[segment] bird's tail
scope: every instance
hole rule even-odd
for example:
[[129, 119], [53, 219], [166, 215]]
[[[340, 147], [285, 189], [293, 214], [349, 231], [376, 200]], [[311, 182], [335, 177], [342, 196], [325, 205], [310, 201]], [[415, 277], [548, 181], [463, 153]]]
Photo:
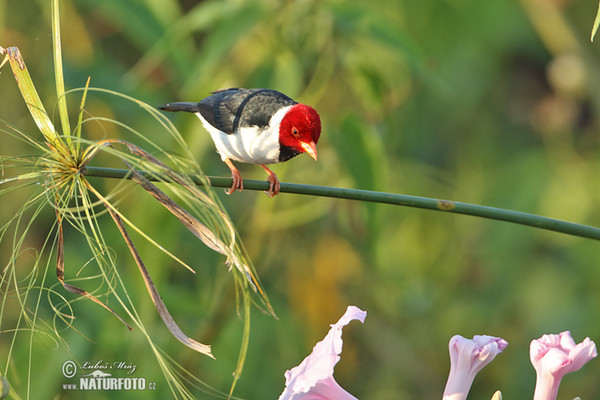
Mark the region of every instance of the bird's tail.
[[198, 103], [188, 102], [173, 102], [175, 103], [170, 103], [157, 107], [164, 111], [171, 111], [173, 112], [178, 111], [182, 111], [194, 113], [200, 112], [199, 111]]

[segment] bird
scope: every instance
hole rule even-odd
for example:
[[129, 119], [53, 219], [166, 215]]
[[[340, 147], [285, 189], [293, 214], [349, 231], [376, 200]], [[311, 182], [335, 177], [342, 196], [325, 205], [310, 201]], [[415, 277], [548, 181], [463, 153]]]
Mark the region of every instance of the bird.
[[313, 107], [296, 102], [286, 95], [273, 89], [263, 89], [227, 88], [210, 92], [209, 96], [196, 103], [192, 102], [174, 102], [157, 107], [164, 111], [183, 111], [196, 114], [204, 127], [209, 133], [222, 160], [230, 169], [232, 176], [232, 185], [225, 193], [232, 194], [236, 190], [243, 191], [243, 180], [239, 171], [232, 162], [256, 164], [262, 167], [268, 175], [269, 188], [267, 193], [271, 198], [280, 192], [280, 182], [276, 174], [266, 165], [286, 161], [302, 153], [308, 153], [316, 162], [317, 158], [316, 146], [321, 133], [321, 123], [319, 115]]

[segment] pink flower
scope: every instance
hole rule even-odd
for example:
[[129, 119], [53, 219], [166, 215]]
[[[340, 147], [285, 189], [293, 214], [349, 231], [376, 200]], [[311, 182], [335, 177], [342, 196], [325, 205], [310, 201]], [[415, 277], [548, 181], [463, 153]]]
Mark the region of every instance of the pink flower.
[[501, 353], [508, 344], [504, 339], [490, 336], [474, 336], [472, 340], [466, 339], [459, 335], [456, 335], [450, 339], [449, 346], [451, 365], [450, 372], [443, 396], [443, 400], [462, 400], [466, 398], [476, 374], [485, 366], [493, 360], [497, 354]]
[[334, 365], [339, 361], [343, 343], [341, 336], [343, 327], [353, 320], [364, 322], [367, 313], [354, 306], [349, 306], [344, 314], [336, 324], [332, 325], [330, 330], [324, 339], [315, 345], [311, 354], [303, 360], [301, 364], [285, 372], [286, 386], [278, 400], [356, 400], [356, 398], [344, 390], [333, 378]]
[[577, 371], [590, 360], [597, 356], [596, 344], [588, 338], [578, 344], [574, 342], [569, 331], [565, 331], [559, 334], [544, 335], [539, 339], [532, 341], [530, 347], [530, 355], [531, 361], [536, 371], [537, 377], [534, 400], [545, 400], [556, 399], [560, 382], [563, 376], [571, 372]]

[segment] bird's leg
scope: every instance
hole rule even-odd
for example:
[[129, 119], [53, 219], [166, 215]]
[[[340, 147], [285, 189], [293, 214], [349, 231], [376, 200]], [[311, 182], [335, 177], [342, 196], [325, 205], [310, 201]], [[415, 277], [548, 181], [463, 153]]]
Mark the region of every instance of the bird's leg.
[[240, 191], [244, 190], [243, 189], [243, 180], [239, 171], [233, 164], [231, 160], [228, 158], [224, 158], [223, 160], [224, 162], [229, 168], [231, 170], [233, 183], [232, 184], [231, 188], [226, 192], [228, 195], [232, 194], [236, 189]]
[[269, 169], [266, 165], [261, 164], [260, 166], [266, 171], [268, 175], [268, 179], [267, 179], [270, 184], [269, 189], [266, 193], [271, 197], [272, 197], [278, 194], [280, 190], [280, 183], [275, 173]]

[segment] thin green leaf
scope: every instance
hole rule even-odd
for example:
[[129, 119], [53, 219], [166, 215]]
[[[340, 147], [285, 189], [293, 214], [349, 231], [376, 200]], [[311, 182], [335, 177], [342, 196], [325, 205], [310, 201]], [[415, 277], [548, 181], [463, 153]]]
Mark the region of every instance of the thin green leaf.
[[62, 225], [62, 219], [59, 212], [57, 212], [58, 230], [57, 255], [57, 268], [56, 266], [57, 277], [59, 281], [68, 292], [82, 296], [87, 298], [98, 304], [110, 312], [116, 317], [131, 331], [132, 329], [124, 320], [109, 307], [92, 294], [85, 290], [65, 282], [64, 279], [64, 239]]
[[84, 87], [81, 101], [80, 106], [78, 118], [78, 123], [75, 132], [75, 137], [78, 139], [76, 145], [76, 154], [80, 154], [81, 136], [81, 132], [83, 116], [84, 107], [87, 96], [88, 91], [91, 78], [92, 77], [88, 77], [85, 87]]
[[250, 318], [251, 306], [252, 302], [249, 294], [246, 290], [243, 294], [244, 318], [243, 336], [237, 363], [236, 368], [233, 374], [234, 379], [230, 388], [229, 399], [233, 394], [233, 392], [238, 381], [241, 376], [246, 358], [249, 345], [250, 331]]
[[53, 0], [51, 9], [52, 19], [53, 52], [54, 56], [55, 77], [59, 112], [64, 136], [65, 135], [67, 143], [70, 146], [71, 141], [69, 136], [70, 134], [70, 128], [65, 93], [62, 58], [61, 40], [60, 33], [60, 25], [59, 0]]

